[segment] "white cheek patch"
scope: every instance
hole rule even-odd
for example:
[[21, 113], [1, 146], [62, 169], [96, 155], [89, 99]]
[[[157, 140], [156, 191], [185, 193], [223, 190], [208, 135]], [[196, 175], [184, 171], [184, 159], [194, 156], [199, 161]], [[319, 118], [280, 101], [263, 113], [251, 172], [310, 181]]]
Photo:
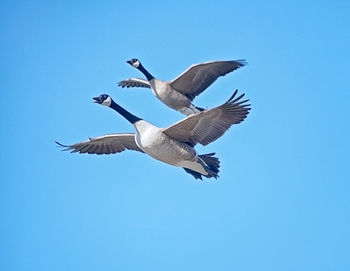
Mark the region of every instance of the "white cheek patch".
[[138, 60], [132, 64], [133, 67], [138, 68], [140, 64], [140, 62]]
[[109, 96], [108, 98], [104, 100], [101, 104], [109, 107], [111, 104], [111, 99]]

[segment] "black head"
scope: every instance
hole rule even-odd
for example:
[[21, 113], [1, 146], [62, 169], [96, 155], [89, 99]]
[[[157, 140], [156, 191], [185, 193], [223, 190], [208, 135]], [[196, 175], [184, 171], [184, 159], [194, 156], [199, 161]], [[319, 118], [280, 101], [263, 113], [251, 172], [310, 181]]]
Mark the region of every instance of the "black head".
[[102, 95], [92, 98], [94, 99], [94, 103], [96, 103], [107, 106], [110, 106], [112, 100], [110, 96], [106, 94], [102, 94]]
[[136, 68], [138, 68], [140, 65], [140, 61], [138, 59], [134, 58], [125, 62], [127, 62], [127, 63]]

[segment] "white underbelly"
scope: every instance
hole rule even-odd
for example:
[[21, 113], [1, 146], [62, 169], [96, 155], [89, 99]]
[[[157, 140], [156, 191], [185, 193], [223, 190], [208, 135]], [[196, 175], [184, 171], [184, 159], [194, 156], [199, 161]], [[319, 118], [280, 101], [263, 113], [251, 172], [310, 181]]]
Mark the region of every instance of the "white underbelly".
[[205, 175], [209, 174], [207, 172], [201, 164], [197, 162], [191, 161], [181, 161], [175, 166], [181, 167], [188, 168], [195, 171], [200, 173], [204, 175]]

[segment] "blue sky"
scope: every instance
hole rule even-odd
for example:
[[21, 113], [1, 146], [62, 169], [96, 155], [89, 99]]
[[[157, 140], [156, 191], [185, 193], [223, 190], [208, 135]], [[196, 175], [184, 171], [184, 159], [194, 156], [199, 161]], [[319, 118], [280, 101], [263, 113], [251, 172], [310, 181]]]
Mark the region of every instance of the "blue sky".
[[[0, 199], [0, 270], [293, 270], [349, 270], [350, 217], [349, 152], [350, 81], [349, 77], [350, 43], [350, 5], [348, 1], [294, 1], [289, 3], [277, 1], [175, 1], [106, 1], [100, 2], [74, 1], [3, 1], [0, 10], [0, 73], [2, 96], [0, 100], [2, 132]], [[146, 89], [120, 89], [116, 83], [125, 78], [143, 76], [124, 61], [134, 57], [139, 58], [153, 75], [164, 80], [171, 80], [195, 63], [214, 60], [248, 59], [248, 66], [221, 78], [195, 100], [195, 105], [207, 108], [220, 105], [238, 88], [252, 102], [252, 111], [244, 122], [231, 128], [224, 136], [206, 147], [197, 146], [200, 153], [215, 152], [221, 161], [220, 179], [198, 181], [181, 169], [158, 162], [145, 155], [131, 151], [109, 156], [81, 155], [63, 152], [54, 144], [55, 140], [70, 144], [109, 133], [133, 132], [134, 128], [124, 119], [110, 109], [92, 103], [92, 98], [106, 92], [131, 112], [161, 127], [166, 127], [183, 118], [181, 114], [165, 107]]]

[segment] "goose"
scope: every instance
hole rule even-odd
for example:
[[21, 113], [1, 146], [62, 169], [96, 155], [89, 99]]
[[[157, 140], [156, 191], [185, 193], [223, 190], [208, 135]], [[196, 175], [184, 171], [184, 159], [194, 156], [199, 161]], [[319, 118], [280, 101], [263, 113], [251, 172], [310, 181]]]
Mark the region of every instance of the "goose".
[[202, 176], [209, 178], [217, 178], [220, 166], [220, 162], [214, 153], [203, 154], [199, 155], [193, 147], [198, 143], [206, 145], [214, 141], [223, 135], [233, 124], [237, 124], [243, 121], [248, 115], [250, 108], [250, 104], [246, 104], [247, 100], [239, 101], [245, 95], [243, 94], [236, 98], [238, 90], [236, 90], [227, 102], [217, 107], [191, 115], [180, 121], [166, 128], [160, 128], [134, 115], [115, 102], [109, 95], [105, 94], [93, 98], [94, 102], [111, 108], [119, 113], [135, 127], [137, 133], [123, 133], [109, 134], [71, 145], [64, 145], [56, 141], [58, 145], [65, 147], [64, 151], [71, 150], [72, 153], [107, 154], [118, 153], [127, 150], [132, 150], [147, 154], [155, 159], [174, 166], [182, 168], [196, 179], [202, 179]]
[[185, 71], [176, 78], [171, 81], [167, 82], [157, 79], [146, 70], [138, 59], [134, 58], [126, 62], [143, 73], [147, 79], [147, 80], [139, 78], [131, 78], [120, 81], [118, 85], [122, 87], [140, 87], [151, 88], [153, 94], [167, 106], [188, 116], [188, 115], [202, 111], [203, 111], [203, 108], [197, 107], [192, 104], [193, 99], [211, 85], [218, 77], [223, 76], [247, 64], [245, 60], [223, 61], [211, 61], [192, 65]]

